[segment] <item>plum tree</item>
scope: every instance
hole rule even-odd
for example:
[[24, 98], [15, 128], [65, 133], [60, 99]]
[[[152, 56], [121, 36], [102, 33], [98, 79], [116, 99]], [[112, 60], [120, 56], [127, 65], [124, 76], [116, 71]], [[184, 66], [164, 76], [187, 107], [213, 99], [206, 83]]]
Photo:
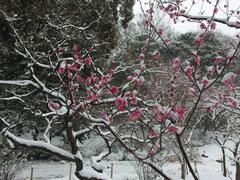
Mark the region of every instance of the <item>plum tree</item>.
[[[100, 164], [101, 159], [111, 153], [111, 146], [116, 141], [143, 164], [147, 165], [165, 179], [170, 180], [170, 176], [152, 160], [167, 149], [169, 143], [173, 143], [180, 153], [182, 158], [186, 163], [192, 176], [195, 180], [199, 179], [192, 166], [187, 149], [191, 139], [191, 135], [198, 123], [196, 119], [198, 114], [211, 111], [219, 105], [219, 101], [211, 103], [211, 95], [217, 87], [226, 87], [232, 92], [236, 91], [235, 80], [238, 75], [231, 71], [231, 67], [238, 62], [240, 42], [230, 44], [226, 49], [216, 52], [212, 52], [212, 61], [202, 66], [202, 55], [199, 51], [205, 42], [206, 35], [210, 28], [213, 32], [217, 27], [217, 23], [222, 23], [234, 28], [239, 28], [238, 17], [239, 11], [231, 11], [231, 16], [237, 18], [236, 22], [218, 18], [218, 8], [222, 5], [219, 0], [203, 2], [208, 4], [212, 9], [209, 17], [204, 15], [194, 16], [184, 9], [184, 2], [178, 0], [174, 1], [164, 1], [158, 0], [148, 4], [149, 8], [144, 12], [144, 24], [148, 31], [148, 36], [136, 59], [131, 59], [131, 65], [113, 60], [109, 64], [105, 64], [103, 57], [98, 58], [99, 54], [97, 50], [105, 52], [104, 45], [98, 48], [95, 41], [92, 46], [88, 46], [82, 42], [75, 43], [71, 46], [60, 42], [57, 46], [48, 45], [50, 55], [42, 62], [41, 57], [33, 48], [39, 49], [34, 44], [30, 46], [18, 31], [7, 14], [2, 11], [4, 18], [8, 23], [11, 32], [20, 48], [14, 51], [27, 60], [26, 73], [22, 76], [6, 79], [2, 78], [0, 82], [3, 93], [0, 101], [8, 103], [15, 102], [20, 111], [13, 111], [15, 116], [8, 112], [2, 114], [0, 127], [1, 133], [12, 146], [21, 146], [32, 149], [37, 149], [75, 163], [76, 167], [75, 174], [79, 179], [108, 179], [105, 172], [106, 167]], [[162, 35], [163, 29], [158, 27], [153, 22], [153, 16], [156, 7], [168, 14], [175, 23], [185, 17], [188, 21], [196, 20], [202, 30], [193, 40], [187, 59], [183, 59], [171, 49], [171, 40]], [[103, 137], [106, 147], [100, 154], [91, 157], [91, 167], [87, 167], [81, 154], [80, 137], [91, 130]], [[14, 131], [18, 124], [16, 118], [29, 120], [21, 125], [29, 123], [36, 128], [41, 123], [44, 129], [40, 131], [37, 138], [29, 140], [17, 137]], [[59, 125], [66, 134], [69, 147], [68, 150], [52, 145], [50, 134], [56, 130]], [[151, 36], [158, 37], [169, 53], [169, 60], [162, 62], [160, 51], [150, 50]], [[220, 91], [217, 96], [220, 101], [222, 96], [227, 97], [233, 108], [238, 107], [238, 103], [233, 99], [232, 94]], [[84, 32], [92, 25], [93, 21], [81, 27], [69, 24], [66, 26], [75, 28]], [[49, 23], [66, 36], [73, 31], [62, 31], [62, 26], [53, 22]], [[229, 6], [224, 4], [226, 13]], [[196, 3], [192, 1], [192, 7]]]

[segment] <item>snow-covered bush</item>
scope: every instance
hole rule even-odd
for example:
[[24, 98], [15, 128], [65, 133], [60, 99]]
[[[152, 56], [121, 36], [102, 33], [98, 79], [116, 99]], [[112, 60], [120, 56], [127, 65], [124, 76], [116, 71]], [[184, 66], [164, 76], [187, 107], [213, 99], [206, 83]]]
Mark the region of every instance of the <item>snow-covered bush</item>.
[[142, 162], [137, 161], [133, 161], [132, 163], [135, 168], [139, 178], [139, 180], [157, 180], [155, 179], [160, 178], [159, 174], [157, 173], [151, 168], [147, 165], [142, 163]]
[[1, 180], [14, 180], [15, 178], [21, 171], [25, 166], [26, 164], [26, 157], [22, 152], [17, 149], [13, 150], [9, 149], [9, 147], [6, 147], [2, 145], [0, 145], [0, 174]]

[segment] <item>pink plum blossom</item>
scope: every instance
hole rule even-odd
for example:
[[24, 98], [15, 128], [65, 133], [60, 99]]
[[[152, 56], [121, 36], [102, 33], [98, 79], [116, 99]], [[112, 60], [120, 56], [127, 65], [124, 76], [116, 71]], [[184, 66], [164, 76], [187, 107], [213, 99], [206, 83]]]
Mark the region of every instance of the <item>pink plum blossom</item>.
[[119, 87], [117, 86], [111, 86], [109, 89], [109, 93], [111, 93], [115, 94], [115, 95], [119, 93]]
[[140, 76], [140, 77], [135, 79], [134, 81], [135, 85], [140, 86], [142, 86], [144, 84], [145, 80], [146, 79], [142, 76]]
[[168, 126], [167, 130], [168, 128], [168, 132], [175, 134], [178, 132], [178, 128], [172, 124], [169, 126]]
[[150, 128], [148, 132], [148, 135], [151, 137], [158, 137], [159, 136], [159, 132], [155, 129], [154, 128]]
[[159, 28], [158, 31], [159, 36], [163, 36], [164, 35], [164, 31], [163, 28]]
[[201, 61], [201, 57], [198, 55], [196, 55], [194, 59], [195, 64], [198, 66], [199, 66]]
[[63, 74], [65, 72], [65, 68], [63, 67], [59, 67], [57, 71], [58, 71], [59, 74]]
[[85, 64], [89, 66], [92, 64], [92, 59], [89, 57], [88, 56], [85, 60]]
[[102, 76], [101, 79], [101, 83], [104, 84], [108, 83], [110, 80], [110, 75], [107, 74], [107, 75]]
[[160, 57], [160, 52], [157, 50], [153, 52], [152, 55], [152, 59], [154, 60], [158, 60]]
[[236, 108], [239, 104], [238, 100], [232, 97], [229, 97], [229, 103], [228, 103], [231, 107]]
[[76, 80], [82, 83], [86, 82], [85, 81], [85, 80], [81, 75], [77, 75], [76, 78]]
[[177, 113], [177, 119], [181, 121], [185, 119], [186, 109], [185, 107], [181, 106], [175, 108], [175, 112]]
[[207, 72], [208, 74], [213, 75], [215, 71], [215, 67], [214, 66], [211, 66], [207, 67]]
[[160, 147], [160, 144], [159, 143], [155, 143], [153, 147], [150, 149], [149, 156], [154, 156], [157, 152]]
[[202, 29], [206, 29], [206, 26], [204, 22], [201, 22], [200, 25], [201, 30]]
[[79, 69], [79, 65], [77, 63], [73, 63], [71, 64], [70, 64], [67, 66], [68, 70], [73, 71], [78, 71]]
[[206, 88], [208, 86], [210, 82], [209, 81], [209, 80], [205, 75], [202, 79], [202, 83]]
[[227, 73], [223, 76], [222, 81], [225, 85], [229, 85], [232, 84], [235, 79], [236, 79], [237, 75], [236, 74], [232, 72], [229, 72]]
[[199, 35], [199, 36], [196, 37], [194, 41], [194, 42], [196, 46], [201, 46], [199, 45], [203, 44], [204, 40], [204, 36]]
[[139, 60], [144, 61], [145, 60], [145, 56], [142, 52], [139, 56]]
[[137, 108], [135, 110], [129, 113], [128, 117], [130, 121], [133, 121], [138, 119], [141, 118], [141, 109]]
[[130, 103], [133, 105], [137, 105], [138, 101], [137, 97], [135, 96], [137, 95], [132, 95], [131, 98]]
[[162, 113], [161, 112], [157, 112], [155, 115], [154, 119], [158, 122], [162, 122], [164, 119], [164, 117]]
[[49, 110], [50, 109], [53, 111], [59, 110], [60, 108], [60, 104], [52, 101], [50, 100], [48, 103]]
[[125, 109], [128, 105], [128, 101], [124, 98], [123, 97], [119, 97], [115, 99], [115, 104], [119, 111], [124, 111]]
[[192, 77], [193, 73], [193, 69], [190, 65], [188, 66], [184, 69], [185, 73], [189, 78]]
[[218, 55], [215, 59], [215, 62], [218, 64], [223, 62], [223, 57]]
[[196, 90], [194, 88], [190, 87], [188, 91], [189, 95], [191, 96], [195, 96], [196, 94]]
[[57, 68], [57, 72], [60, 74], [63, 74], [65, 72], [66, 66], [66, 61], [62, 61], [58, 69]]
[[175, 58], [173, 61], [173, 67], [174, 69], [178, 69], [180, 67], [181, 61], [179, 58]]
[[210, 26], [211, 30], [215, 30], [216, 28], [216, 23], [215, 22], [211, 22]]
[[99, 95], [92, 93], [88, 95], [87, 100], [89, 100], [91, 102], [95, 101], [99, 101], [100, 97], [99, 99]]

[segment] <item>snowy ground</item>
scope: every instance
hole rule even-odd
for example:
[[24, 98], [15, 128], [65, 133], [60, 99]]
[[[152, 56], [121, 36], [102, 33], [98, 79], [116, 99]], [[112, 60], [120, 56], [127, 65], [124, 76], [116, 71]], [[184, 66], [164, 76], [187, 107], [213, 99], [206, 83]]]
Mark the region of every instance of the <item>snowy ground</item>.
[[[221, 174], [221, 164], [215, 161], [221, 159], [221, 152], [219, 147], [214, 144], [210, 144], [200, 148], [198, 150], [200, 154], [205, 154], [209, 158], [202, 158], [201, 163], [197, 163], [198, 174], [199, 172], [200, 179], [205, 180], [228, 180], [231, 178], [224, 178]], [[67, 176], [69, 175], [70, 164], [61, 162], [32, 162], [32, 164], [35, 168], [34, 169], [34, 180], [68, 180]], [[103, 162], [110, 167], [110, 165], [112, 162], [114, 164], [113, 175], [113, 180], [139, 180], [138, 176], [132, 162], [121, 161]], [[180, 180], [180, 165], [177, 163], [168, 163], [163, 168], [166, 173], [174, 180]], [[31, 164], [23, 170], [22, 174], [17, 177], [16, 180], [28, 180], [30, 175]], [[234, 177], [234, 171], [235, 167], [228, 162], [228, 171], [229, 176]], [[193, 179], [189, 173], [186, 180], [191, 180]], [[232, 154], [227, 153], [229, 157]]]
[[[59, 179], [64, 180], [64, 179], [68, 180], [68, 178], [62, 178], [69, 175], [70, 165], [69, 163], [64, 163], [64, 164], [56, 162], [52, 162], [48, 163], [44, 162], [35, 162], [34, 164], [33, 162], [34, 168], [34, 180], [61, 180]], [[131, 163], [132, 162], [120, 161], [111, 161], [113, 162], [107, 161], [109, 162], [103, 162], [105, 163], [110, 167], [111, 162], [112, 163], [114, 164], [113, 175], [113, 179], [116, 180], [127, 180], [127, 178], [132, 178], [128, 180], [138, 180], [138, 177], [134, 168]], [[24, 180], [29, 179], [31, 170], [31, 166], [27, 167], [29, 168], [24, 169], [23, 173], [15, 180]], [[110, 172], [110, 168], [109, 169]]]

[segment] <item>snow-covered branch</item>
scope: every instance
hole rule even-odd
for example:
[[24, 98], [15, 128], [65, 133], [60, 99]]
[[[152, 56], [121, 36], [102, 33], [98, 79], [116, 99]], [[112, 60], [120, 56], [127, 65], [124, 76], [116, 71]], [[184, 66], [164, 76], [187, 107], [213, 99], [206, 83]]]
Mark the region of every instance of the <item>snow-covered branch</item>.
[[207, 21], [211, 19], [211, 17], [213, 21], [223, 24], [228, 25], [226, 26], [233, 27], [238, 29], [240, 28], [240, 24], [237, 22], [231, 21], [230, 22], [228, 18], [221, 18], [213, 17], [213, 19], [211, 16], [207, 16], [195, 15], [182, 14], [180, 15], [188, 19], [189, 20], [194, 20], [198, 21], [207, 20]]
[[16, 145], [18, 145], [23, 146], [28, 148], [32, 148], [36, 150], [41, 150], [41, 151], [53, 154], [63, 159], [70, 161], [74, 161], [74, 156], [70, 153], [69, 152], [45, 142], [41, 141], [26, 140], [18, 137], [11, 133], [12, 132], [6, 131], [3, 135], [13, 143]]

